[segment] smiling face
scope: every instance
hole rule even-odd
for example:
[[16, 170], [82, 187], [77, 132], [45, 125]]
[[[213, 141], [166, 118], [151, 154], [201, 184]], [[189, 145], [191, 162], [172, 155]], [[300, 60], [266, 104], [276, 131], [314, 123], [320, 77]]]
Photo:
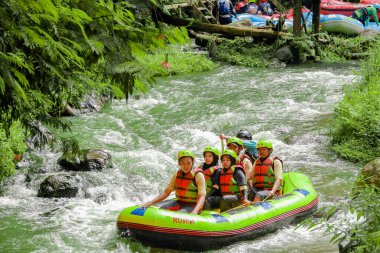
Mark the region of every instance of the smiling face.
[[212, 163], [214, 158], [212, 153], [210, 152], [205, 152], [204, 155], [204, 159], [206, 164], [209, 165]]
[[193, 159], [190, 157], [183, 157], [179, 160], [178, 164], [181, 169], [184, 173], [186, 173], [190, 172], [193, 166]]

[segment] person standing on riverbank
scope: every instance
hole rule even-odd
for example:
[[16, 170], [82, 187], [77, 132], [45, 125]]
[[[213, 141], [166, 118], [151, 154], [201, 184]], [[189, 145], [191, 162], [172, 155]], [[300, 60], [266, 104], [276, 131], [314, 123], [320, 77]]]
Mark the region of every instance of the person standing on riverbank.
[[360, 21], [364, 26], [368, 26], [369, 24], [370, 17], [373, 16], [373, 18], [377, 25], [378, 26], [380, 25], [379, 22], [377, 14], [377, 12], [380, 8], [380, 5], [376, 5], [376, 9], [374, 6], [370, 6], [356, 10], [354, 12], [351, 17]]
[[181, 150], [178, 154], [178, 164], [180, 168], [172, 177], [164, 192], [152, 200], [143, 204], [142, 207], [148, 207], [165, 199], [169, 196], [172, 191], [175, 191], [177, 200], [161, 207], [163, 209], [164, 209], [182, 212], [188, 212], [194, 214], [198, 214], [203, 208], [205, 202], [206, 190], [205, 178], [202, 169], [193, 169], [194, 161], [194, 156], [193, 152], [186, 150]]
[[233, 16], [237, 19], [238, 19], [236, 11], [233, 4], [230, 0], [219, 0], [217, 4], [217, 8], [219, 17], [219, 23], [222, 25], [226, 25], [232, 23], [232, 16]]

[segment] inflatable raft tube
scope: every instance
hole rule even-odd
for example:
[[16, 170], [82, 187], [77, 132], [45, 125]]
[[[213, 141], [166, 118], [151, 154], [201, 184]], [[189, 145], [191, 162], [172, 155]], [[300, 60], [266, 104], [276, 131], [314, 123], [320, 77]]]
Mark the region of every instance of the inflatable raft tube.
[[299, 221], [310, 215], [317, 209], [318, 197], [308, 177], [301, 173], [289, 172], [284, 174], [284, 195], [273, 199], [247, 206], [242, 206], [220, 213], [209, 211], [203, 211], [200, 215], [196, 215], [160, 209], [162, 202], [148, 208], [144, 208], [139, 206], [132, 206], [125, 209], [120, 213], [117, 222], [117, 227], [121, 236], [129, 237], [150, 246], [177, 249], [181, 249], [189, 251], [201, 251], [220, 248], [241, 240], [249, 240], [274, 231], [291, 223]]
[[320, 22], [321, 30], [325, 31], [329, 33], [336, 33], [348, 35], [357, 35], [363, 32], [364, 28], [363, 24], [359, 21], [355, 19], [342, 15], [336, 14], [338, 15], [321, 15]]

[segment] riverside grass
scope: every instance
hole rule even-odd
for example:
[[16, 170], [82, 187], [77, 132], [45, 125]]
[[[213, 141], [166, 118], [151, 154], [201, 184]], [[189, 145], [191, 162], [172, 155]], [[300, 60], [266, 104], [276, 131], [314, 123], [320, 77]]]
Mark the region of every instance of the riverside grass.
[[[153, 69], [154, 69], [158, 76], [164, 76], [184, 74], [211, 70], [217, 68], [218, 64], [212, 61], [204, 54], [200, 53], [196, 53], [188, 46], [168, 45], [167, 47], [154, 50], [138, 59], [142, 62], [144, 62]], [[166, 59], [166, 57], [170, 66], [169, 68], [165, 68], [162, 64]]]
[[241, 66], [256, 67], [265, 67], [269, 66], [270, 60], [278, 48], [287, 45], [291, 48], [297, 48], [302, 47], [305, 54], [310, 54], [312, 50], [318, 45], [320, 53], [319, 60], [328, 63], [341, 63], [353, 59], [355, 55], [359, 55], [365, 53], [379, 41], [380, 35], [364, 37], [365, 36], [350, 37], [334, 35], [334, 36], [324, 33], [320, 33], [318, 36], [329, 42], [325, 44], [316, 43], [315, 38], [309, 35], [305, 35], [301, 38], [297, 39], [290, 37], [279, 39], [273, 43], [269, 43], [264, 41], [248, 40], [245, 38], [237, 38], [233, 40], [226, 40], [217, 45], [212, 43], [209, 46], [215, 60]]
[[341, 156], [349, 161], [366, 163], [379, 157], [380, 151], [380, 57], [380, 42], [377, 42], [369, 52], [370, 56], [368, 60], [362, 62], [361, 80], [354, 84], [349, 91], [347, 91], [343, 99], [338, 105], [335, 111], [335, 126], [331, 132], [332, 137], [331, 148]]

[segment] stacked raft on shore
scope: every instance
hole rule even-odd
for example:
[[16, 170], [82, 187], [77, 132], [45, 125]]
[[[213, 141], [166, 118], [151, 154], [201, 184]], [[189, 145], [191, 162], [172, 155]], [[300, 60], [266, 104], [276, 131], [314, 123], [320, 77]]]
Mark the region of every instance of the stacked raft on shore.
[[300, 220], [310, 215], [317, 209], [318, 199], [317, 194], [308, 177], [301, 173], [289, 172], [284, 174], [284, 195], [267, 201], [247, 206], [241, 206], [225, 212], [219, 213], [211, 211], [204, 211], [199, 215], [195, 215], [162, 209], [158, 208], [164, 204], [162, 202], [148, 208], [143, 208], [139, 206], [132, 206], [125, 209], [120, 213], [117, 223], [117, 227], [122, 236], [127, 236], [151, 246], [196, 251], [215, 249], [228, 245], [240, 240], [248, 240], [274, 231], [279, 228]]
[[[344, 15], [336, 14], [332, 14], [330, 15], [321, 15], [320, 22], [321, 30], [330, 33], [340, 34], [352, 36], [361, 34], [364, 30], [371, 29], [376, 33], [380, 32], [380, 28], [374, 22], [370, 22], [369, 26], [365, 26], [359, 21], [350, 17]], [[270, 20], [272, 24], [277, 24], [278, 20], [277, 18], [273, 18], [269, 16], [250, 14], [238, 14], [239, 20], [249, 20], [253, 26], [258, 27], [268, 26], [267, 22]], [[304, 12], [303, 14], [305, 19], [307, 30], [310, 31], [312, 30], [312, 13], [308, 13]], [[287, 29], [291, 30], [293, 25], [293, 21], [290, 17], [290, 19], [286, 19], [284, 24]]]

